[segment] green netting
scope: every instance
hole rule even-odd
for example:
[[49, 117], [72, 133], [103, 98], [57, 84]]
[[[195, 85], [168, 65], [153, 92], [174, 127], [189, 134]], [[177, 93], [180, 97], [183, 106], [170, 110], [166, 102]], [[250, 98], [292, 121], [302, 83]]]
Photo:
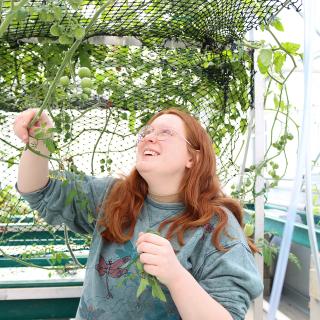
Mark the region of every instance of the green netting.
[[[108, 174], [128, 173], [134, 164], [136, 136], [137, 131], [154, 113], [166, 107], [180, 106], [198, 117], [212, 138], [218, 158], [219, 175], [224, 185], [237, 177], [239, 170], [238, 159], [244, 144], [244, 135], [248, 126], [248, 114], [253, 105], [253, 53], [243, 50], [238, 42], [246, 31], [268, 21], [285, 6], [300, 7], [296, 1], [118, 1], [101, 15], [97, 23], [92, 27], [66, 67], [63, 74], [69, 84], [59, 82], [53, 93], [47, 108], [54, 120], [57, 131], [54, 140], [58, 151], [53, 153], [52, 168], [68, 170], [101, 176]], [[32, 107], [39, 107], [59, 69], [63, 58], [77, 34], [100, 5], [107, 1], [82, 1], [79, 9], [75, 10], [70, 6], [71, 1], [29, 1], [12, 21], [0, 44], [0, 130], [0, 166], [1, 170], [0, 191], [0, 256], [7, 257], [12, 256], [19, 257], [26, 261], [30, 258], [53, 257], [48, 263], [59, 264], [67, 251], [63, 229], [58, 230], [47, 225], [20, 199], [14, 188], [19, 157], [23, 146], [14, 136], [11, 128], [14, 118], [19, 111]], [[89, 238], [70, 233], [69, 244], [73, 250], [88, 249]], [[92, 73], [88, 76], [89, 85], [84, 85], [79, 73], [80, 67], [88, 67]], [[120, 40], [109, 36], [127, 36], [123, 40], [126, 45], [113, 45]], [[2, 11], [6, 13], [11, 1], [2, 1]], [[53, 30], [58, 20], [60, 28]], [[53, 37], [53, 32], [60, 32], [59, 36]]]
[[[134, 163], [135, 153], [135, 135], [141, 126], [157, 111], [169, 106], [182, 106], [192, 112], [200, 118], [215, 142], [222, 163], [221, 170], [221, 177], [224, 181], [239, 170], [229, 160], [235, 158], [241, 146], [237, 145], [239, 136], [247, 129], [247, 112], [251, 105], [250, 84], [251, 56], [246, 54], [240, 60], [237, 54], [226, 51], [220, 54], [202, 54], [197, 49], [164, 49], [156, 51], [138, 47], [113, 47], [86, 45], [81, 50], [85, 48], [89, 58], [95, 86], [90, 95], [85, 94], [79, 85], [80, 79], [76, 76], [66, 90], [61, 85], [57, 88], [51, 107], [56, 126], [61, 132], [55, 139], [61, 151], [60, 157], [66, 168], [73, 170], [75, 165], [80, 170], [89, 174], [97, 175], [123, 172], [127, 173]], [[11, 95], [13, 104], [3, 103], [1, 130], [3, 134], [0, 141], [2, 166], [4, 174], [1, 184], [3, 194], [7, 194], [6, 200], [2, 204], [1, 222], [6, 224], [18, 221], [25, 222], [28, 216], [30, 226], [21, 225], [21, 231], [25, 232], [36, 224], [38, 232], [46, 229], [31, 212], [26, 216], [27, 209], [24, 203], [20, 201], [11, 187], [16, 180], [17, 163], [21, 150], [19, 141], [13, 137], [11, 126], [17, 111], [30, 107], [37, 107], [46, 92], [42, 70], [50, 70], [54, 75], [57, 62], [49, 67], [44, 67], [43, 59], [38, 57], [49, 51], [55, 58], [54, 49], [57, 45], [48, 46], [28, 44], [19, 49], [19, 59], [12, 59], [12, 63], [18, 65], [22, 76], [19, 82], [13, 77], [5, 98]], [[7, 75], [11, 67], [8, 63], [1, 67], [9, 68], [0, 72]], [[3, 245], [12, 240], [4, 233]], [[81, 61], [77, 59], [75, 63], [76, 74]], [[53, 161], [53, 166], [57, 168], [58, 164]], [[24, 61], [33, 61], [29, 65]], [[28, 81], [26, 74], [31, 75]], [[33, 72], [27, 71], [28, 66]], [[13, 211], [11, 206], [17, 206]]]
[[[97, 35], [135, 36], [145, 44], [155, 43], [162, 44], [169, 39], [177, 39], [191, 43], [199, 43], [203, 46], [214, 47], [232, 43], [243, 36], [246, 31], [256, 27], [262, 23], [267, 24], [284, 6], [299, 9], [302, 3], [297, 0], [288, 1], [282, 0], [214, 0], [209, 1], [191, 0], [121, 0], [112, 2], [113, 4], [104, 11], [95, 25], [86, 37]], [[55, 0], [49, 1], [31, 0], [17, 15], [4, 37], [10, 42], [16, 42], [20, 39], [34, 37], [48, 37], [50, 28], [58, 19], [60, 26], [69, 28], [69, 20], [73, 19], [82, 26], [86, 26], [99, 5], [107, 1], [67, 1]], [[3, 8], [9, 8], [12, 1], [3, 1]], [[57, 9], [57, 4], [61, 10]]]

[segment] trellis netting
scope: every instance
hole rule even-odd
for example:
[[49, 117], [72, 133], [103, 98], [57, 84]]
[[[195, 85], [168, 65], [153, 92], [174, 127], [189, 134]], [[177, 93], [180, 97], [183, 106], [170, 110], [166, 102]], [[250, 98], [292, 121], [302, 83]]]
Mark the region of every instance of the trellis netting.
[[[61, 265], [70, 260], [65, 241], [68, 231], [47, 226], [21, 199], [14, 188], [19, 157], [24, 147], [12, 133], [12, 123], [16, 114], [30, 107], [39, 108], [46, 101], [46, 111], [53, 118], [56, 130], [50, 146], [53, 152], [50, 162], [53, 169], [63, 169], [97, 176], [127, 174], [134, 164], [137, 132], [150, 117], [158, 111], [172, 106], [185, 109], [197, 116], [212, 138], [219, 161], [219, 174], [223, 184], [238, 173], [237, 158], [240, 154], [248, 124], [248, 112], [253, 106], [253, 53], [242, 49], [241, 40], [247, 31], [273, 19], [280, 10], [292, 7], [299, 11], [300, 1], [266, 1], [235, 0], [206, 1], [186, 0], [173, 1], [159, 0], [85, 1], [23, 1], [1, 1], [0, 46], [0, 167], [0, 255], [3, 261], [17, 258], [14, 263], [31, 262], [38, 264]], [[87, 249], [91, 238], [71, 233], [67, 244], [74, 250]], [[61, 69], [64, 60], [77, 41], [77, 47]], [[94, 14], [105, 4], [98, 17]]]

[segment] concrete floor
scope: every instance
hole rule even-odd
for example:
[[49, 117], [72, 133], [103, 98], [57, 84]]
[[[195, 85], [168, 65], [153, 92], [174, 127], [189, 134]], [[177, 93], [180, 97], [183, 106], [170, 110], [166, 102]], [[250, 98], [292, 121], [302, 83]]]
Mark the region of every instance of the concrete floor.
[[[281, 300], [279, 307], [279, 311], [277, 315], [277, 320], [309, 320], [309, 315], [304, 312], [298, 308], [297, 307], [288, 297], [282, 295]], [[246, 316], [245, 320], [254, 320], [252, 307], [250, 308]], [[267, 313], [268, 312], [264, 311], [263, 316], [263, 320], [267, 320]], [[267, 304], [269, 303], [263, 303], [265, 304], [263, 305]]]

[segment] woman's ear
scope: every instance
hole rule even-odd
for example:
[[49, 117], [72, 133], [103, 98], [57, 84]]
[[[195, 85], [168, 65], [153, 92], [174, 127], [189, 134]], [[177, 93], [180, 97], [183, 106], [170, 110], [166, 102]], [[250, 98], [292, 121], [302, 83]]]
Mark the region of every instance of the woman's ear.
[[[193, 166], [194, 162], [194, 160], [191, 154], [190, 153], [190, 158], [189, 158], [187, 163], [186, 166], [187, 168], [191, 168]], [[199, 152], [201, 151], [197, 150], [194, 150], [195, 154], [195, 159], [197, 163], [199, 160], [199, 155], [200, 157]]]

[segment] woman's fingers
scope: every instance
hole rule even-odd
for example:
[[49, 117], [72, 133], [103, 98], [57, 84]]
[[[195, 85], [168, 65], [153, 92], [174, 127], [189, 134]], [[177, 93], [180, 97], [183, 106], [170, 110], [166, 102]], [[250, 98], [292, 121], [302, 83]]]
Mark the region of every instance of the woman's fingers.
[[51, 121], [45, 113], [42, 113], [40, 119], [35, 123], [31, 129], [27, 128], [32, 120], [35, 116], [38, 111], [38, 109], [29, 109], [22, 112], [16, 117], [13, 125], [13, 129], [16, 136], [26, 143], [29, 141], [29, 137], [30, 135], [34, 135], [36, 129], [40, 127], [43, 124], [48, 127], [52, 127], [53, 126]]
[[147, 253], [141, 253], [139, 259], [142, 264], [155, 265], [156, 267], [159, 263], [159, 256], [153, 254]]
[[160, 246], [165, 244], [168, 240], [158, 235], [151, 233], [144, 233], [140, 235], [139, 236], [136, 245], [137, 246], [142, 242], [149, 242]]
[[14, 132], [18, 138], [19, 138], [23, 141], [26, 142], [28, 141], [28, 118], [26, 114], [20, 113], [15, 119], [13, 127]]
[[145, 242], [141, 242], [137, 247], [137, 252], [140, 253], [146, 253], [157, 254], [161, 254], [162, 252], [162, 247], [158, 245], [156, 245], [152, 243]]

